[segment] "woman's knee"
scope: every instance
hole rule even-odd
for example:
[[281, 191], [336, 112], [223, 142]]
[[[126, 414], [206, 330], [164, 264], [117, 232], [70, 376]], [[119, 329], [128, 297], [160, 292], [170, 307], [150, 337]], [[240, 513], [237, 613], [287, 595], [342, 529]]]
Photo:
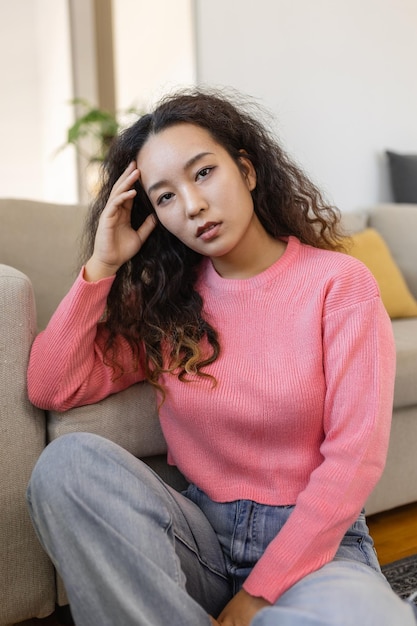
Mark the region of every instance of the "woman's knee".
[[86, 477], [88, 467], [95, 455], [94, 451], [103, 446], [104, 439], [96, 435], [82, 432], [77, 432], [61, 436], [46, 446], [36, 463], [31, 476], [28, 487], [28, 496], [29, 502], [35, 498], [44, 501], [51, 497], [56, 498], [65, 495], [65, 489], [74, 481], [79, 482], [79, 475], [81, 471]]
[[391, 626], [398, 623], [404, 626], [415, 626], [410, 607], [394, 593], [384, 578], [372, 568], [361, 563], [340, 560], [332, 562], [302, 579], [287, 591], [270, 611], [266, 611], [259, 622], [259, 626], [275, 624], [274, 619], [280, 617], [280, 610], [284, 615], [299, 612], [309, 614], [309, 620], [299, 622], [295, 620], [289, 623], [322, 624], [335, 623], [345, 626], [368, 625], [377, 623], [381, 626]]
[[[68, 511], [88, 509], [100, 510], [111, 501], [114, 506], [131, 505], [147, 511], [155, 508], [159, 511], [167, 498], [171, 501], [167, 493], [167, 489], [153, 471], [141, 461], [112, 441], [94, 434], [78, 432], [61, 436], [48, 445], [42, 453], [35, 466], [29, 484], [27, 494], [29, 505], [37, 504], [42, 509], [49, 507]], [[164, 516], [168, 525], [171, 519], [168, 512]]]

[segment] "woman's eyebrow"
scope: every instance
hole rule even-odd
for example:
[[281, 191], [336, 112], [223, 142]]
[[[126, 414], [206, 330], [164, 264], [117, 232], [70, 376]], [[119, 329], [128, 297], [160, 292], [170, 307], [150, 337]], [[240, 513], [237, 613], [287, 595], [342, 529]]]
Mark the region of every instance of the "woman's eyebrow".
[[204, 152], [198, 153], [198, 154], [188, 160], [184, 166], [184, 171], [188, 170], [189, 169], [199, 160], [204, 157], [209, 155], [213, 155], [213, 153], [211, 152], [206, 151]]
[[[186, 171], [190, 169], [195, 163], [206, 156], [215, 154], [211, 152], [205, 151], [195, 155], [188, 160], [185, 164], [183, 169]], [[169, 182], [166, 178], [153, 184], [149, 187], [147, 192], [148, 196], [154, 191], [169, 184]]]

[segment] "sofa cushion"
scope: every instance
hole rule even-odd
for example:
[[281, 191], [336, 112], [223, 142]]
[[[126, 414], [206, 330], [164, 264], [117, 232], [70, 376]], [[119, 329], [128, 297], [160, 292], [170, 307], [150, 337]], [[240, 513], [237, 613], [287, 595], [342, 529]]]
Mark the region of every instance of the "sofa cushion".
[[387, 151], [388, 162], [392, 189], [394, 201], [398, 203], [417, 203], [417, 154], [401, 154], [391, 151]]
[[417, 318], [393, 320], [392, 324], [396, 347], [397, 357], [397, 365], [394, 398], [394, 407], [397, 408], [417, 405]]
[[166, 453], [166, 444], [160, 427], [158, 415], [155, 390], [149, 383], [142, 382], [136, 384], [117, 394], [111, 395], [96, 404], [74, 408], [63, 413], [53, 411], [49, 412], [47, 424], [47, 438], [51, 441], [64, 434], [81, 431], [98, 434], [111, 440], [124, 448], [134, 455], [141, 458], [150, 457]]
[[417, 303], [408, 288], [406, 283], [385, 242], [379, 233], [374, 228], [368, 228], [360, 232], [352, 235], [348, 249], [349, 254], [362, 261], [373, 274], [379, 285], [382, 300], [391, 318], [412, 317], [417, 315]]

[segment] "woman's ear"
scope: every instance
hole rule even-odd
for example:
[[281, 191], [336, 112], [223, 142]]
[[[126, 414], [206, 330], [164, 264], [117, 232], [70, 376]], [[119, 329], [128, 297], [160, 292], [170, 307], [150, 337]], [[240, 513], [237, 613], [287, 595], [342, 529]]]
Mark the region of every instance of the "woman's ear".
[[248, 185], [248, 189], [251, 191], [255, 189], [257, 180], [256, 172], [252, 162], [247, 155], [246, 151], [242, 149], [239, 151], [241, 156], [239, 158], [240, 168], [245, 179]]

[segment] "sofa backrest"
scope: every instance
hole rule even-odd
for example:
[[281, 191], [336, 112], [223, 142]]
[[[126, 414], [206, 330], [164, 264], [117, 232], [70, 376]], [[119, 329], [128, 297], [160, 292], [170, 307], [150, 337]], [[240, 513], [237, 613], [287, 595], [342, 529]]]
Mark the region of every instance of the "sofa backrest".
[[379, 204], [369, 209], [369, 226], [375, 228], [384, 239], [401, 271], [411, 292], [417, 299], [417, 204], [411, 204], [392, 203], [388, 204]]
[[378, 231], [388, 246], [392, 255], [400, 269], [411, 292], [417, 299], [417, 204], [385, 203], [387, 204], [379, 204], [360, 210], [342, 213], [342, 226], [345, 232], [350, 235], [359, 232], [367, 227], [371, 227]]
[[[79, 267], [80, 240], [87, 210], [83, 205], [62, 205], [22, 199], [0, 199], [0, 262], [17, 268], [31, 279], [36, 296], [38, 329], [44, 328], [61, 300], [72, 285]], [[364, 210], [343, 214], [342, 223], [347, 233], [357, 232], [369, 225], [378, 230], [388, 245], [413, 295], [417, 298], [417, 205], [392, 203], [375, 205]]]
[[86, 207], [77, 205], [63, 205], [20, 199], [0, 199], [0, 262], [15, 267], [30, 278], [35, 292], [38, 329], [45, 327], [55, 309], [74, 281], [79, 265], [80, 240], [86, 213]]

